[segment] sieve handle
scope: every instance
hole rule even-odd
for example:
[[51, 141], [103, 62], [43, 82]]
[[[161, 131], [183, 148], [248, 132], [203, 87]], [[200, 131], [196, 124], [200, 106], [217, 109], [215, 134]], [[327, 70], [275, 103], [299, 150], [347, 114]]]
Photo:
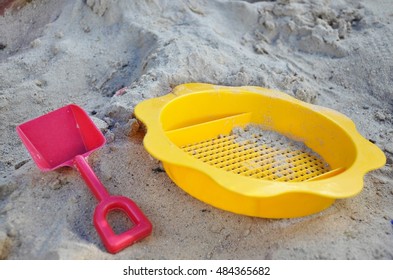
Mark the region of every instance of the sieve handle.
[[[149, 235], [152, 231], [152, 225], [150, 222], [137, 205], [129, 198], [122, 196], [111, 196], [95, 174], [83, 156], [79, 155], [75, 157], [74, 162], [77, 169], [99, 202], [95, 209], [93, 221], [96, 229], [107, 250], [113, 254], [118, 252]], [[120, 234], [115, 233], [107, 220], [107, 214], [113, 210], [119, 210], [126, 214], [134, 226], [128, 230]]]

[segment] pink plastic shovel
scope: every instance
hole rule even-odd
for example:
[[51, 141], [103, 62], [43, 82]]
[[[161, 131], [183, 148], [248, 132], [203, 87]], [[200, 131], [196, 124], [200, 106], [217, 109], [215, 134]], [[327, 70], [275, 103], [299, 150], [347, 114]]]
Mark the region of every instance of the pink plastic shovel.
[[[149, 235], [152, 230], [152, 225], [143, 213], [131, 199], [121, 196], [111, 196], [100, 181], [88, 164], [86, 157], [105, 144], [105, 138], [99, 129], [97, 128], [84, 110], [77, 106], [72, 104], [61, 108], [17, 126], [17, 131], [21, 139], [37, 165], [43, 171], [49, 171], [64, 166], [76, 167], [91, 190], [99, 202], [95, 209], [94, 216], [94, 225], [102, 240], [105, 246], [110, 253], [116, 253]], [[111, 227], [106, 219], [108, 213], [113, 210], [119, 210], [124, 212], [133, 223], [133, 227], [127, 231], [120, 234], [116, 234]]]

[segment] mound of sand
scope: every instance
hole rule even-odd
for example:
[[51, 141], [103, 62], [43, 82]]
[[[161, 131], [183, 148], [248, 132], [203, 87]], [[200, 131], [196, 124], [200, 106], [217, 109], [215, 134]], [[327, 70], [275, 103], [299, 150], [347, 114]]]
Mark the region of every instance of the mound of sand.
[[[393, 10], [389, 0], [367, 1], [343, 0], [337, 1], [296, 0], [258, 1], [191, 0], [185, 1], [67, 0], [35, 0], [18, 9], [6, 11], [0, 18], [0, 203], [0, 259], [393, 259], [393, 207], [393, 131], [392, 126], [393, 90]], [[160, 167], [160, 163], [150, 157], [142, 145], [143, 134], [132, 114], [136, 104], [145, 99], [166, 94], [175, 86], [187, 82], [204, 82], [231, 86], [252, 85], [279, 89], [302, 100], [338, 110], [353, 119], [361, 133], [384, 150], [389, 161], [386, 166], [367, 175], [363, 192], [354, 198], [339, 201], [321, 213], [298, 219], [271, 220], [241, 216], [216, 209], [191, 197], [174, 185]], [[97, 122], [108, 140], [107, 145], [89, 157], [89, 162], [110, 193], [131, 197], [152, 221], [154, 228], [151, 236], [116, 255], [107, 254], [92, 224], [92, 215], [97, 202], [76, 171], [67, 168], [42, 174], [37, 168], [16, 134], [15, 128], [18, 124], [70, 103], [75, 103], [83, 107]], [[112, 218], [115, 229], [127, 221], [118, 215]]]

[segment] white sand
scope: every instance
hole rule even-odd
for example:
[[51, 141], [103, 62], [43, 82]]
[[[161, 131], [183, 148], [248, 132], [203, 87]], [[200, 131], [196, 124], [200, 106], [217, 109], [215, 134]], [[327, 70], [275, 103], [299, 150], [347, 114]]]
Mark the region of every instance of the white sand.
[[[286, 181], [299, 180], [304, 181], [331, 171], [329, 164], [324, 160], [322, 156], [315, 152], [301, 141], [293, 139], [275, 131], [267, 129], [259, 125], [248, 125], [245, 127], [235, 127], [230, 133], [235, 137], [234, 142], [238, 144], [241, 152], [246, 152], [251, 149], [252, 153], [249, 159], [244, 162], [245, 172], [251, 170], [259, 173], [259, 176], [264, 176], [262, 172], [273, 172], [272, 180]], [[255, 173], [251, 172], [250, 176], [254, 175]], [[316, 173], [311, 171], [315, 169]]]
[[[362, 1], [349, 0], [239, 1], [208, 0], [196, 1], [60, 0], [35, 0], [19, 10], [0, 17], [0, 154], [0, 259], [313, 259], [393, 259], [393, 170], [392, 166], [393, 150], [393, 7], [390, 0]], [[323, 212], [303, 218], [275, 220], [246, 217], [219, 210], [192, 198], [171, 182], [165, 172], [159, 172], [160, 163], [150, 157], [142, 145], [143, 134], [138, 132], [132, 115], [134, 106], [144, 99], [164, 95], [175, 86], [187, 82], [204, 82], [231, 86], [253, 85], [279, 89], [300, 99], [340, 111], [354, 120], [360, 132], [386, 152], [388, 164], [381, 169], [367, 174], [363, 191], [356, 197], [339, 201]], [[106, 253], [92, 223], [92, 215], [97, 202], [75, 170], [65, 169], [44, 173], [39, 171], [16, 134], [15, 127], [21, 123], [69, 103], [77, 103], [98, 120], [108, 140], [107, 145], [88, 158], [90, 163], [110, 193], [127, 196], [134, 200], [151, 220], [155, 229], [151, 236], [115, 255]], [[115, 91], [127, 86], [122, 95], [114, 96]], [[124, 220], [119, 218], [114, 227], [121, 227]]]

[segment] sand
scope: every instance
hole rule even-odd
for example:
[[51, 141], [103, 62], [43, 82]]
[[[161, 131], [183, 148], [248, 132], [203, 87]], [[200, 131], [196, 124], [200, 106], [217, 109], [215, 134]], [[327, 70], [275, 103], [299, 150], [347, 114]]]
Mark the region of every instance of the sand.
[[[365, 1], [346, 0], [332, 1], [301, 0], [257, 1], [192, 1], [60, 0], [35, 0], [0, 17], [0, 259], [393, 259], [393, 145], [393, 48], [393, 8], [389, 0]], [[160, 163], [148, 154], [142, 145], [143, 131], [133, 117], [133, 109], [140, 101], [169, 93], [174, 86], [188, 82], [202, 82], [232, 86], [253, 85], [281, 90], [302, 100], [337, 110], [352, 118], [360, 133], [383, 149], [387, 157], [387, 165], [364, 176], [364, 190], [356, 197], [336, 201], [334, 205], [323, 212], [302, 218], [277, 220], [248, 217], [222, 211], [193, 198], [176, 186], [161, 169]], [[108, 140], [106, 145], [89, 157], [89, 162], [111, 194], [124, 195], [134, 200], [151, 220], [154, 227], [152, 235], [115, 255], [106, 252], [92, 224], [92, 215], [97, 202], [75, 170], [65, 168], [44, 174], [37, 168], [15, 132], [16, 125], [70, 103], [76, 103], [85, 109], [97, 122]], [[123, 229], [124, 217], [114, 216], [112, 221], [117, 230]]]
[[280, 181], [306, 181], [331, 171], [329, 164], [324, 160], [322, 156], [310, 148], [301, 139], [295, 139], [290, 135], [286, 136], [280, 133], [256, 124], [243, 127], [234, 127], [231, 132], [231, 136], [236, 138], [232, 141], [240, 146], [235, 151], [248, 154], [250, 158], [246, 160], [240, 160], [240, 164], [248, 176]]

